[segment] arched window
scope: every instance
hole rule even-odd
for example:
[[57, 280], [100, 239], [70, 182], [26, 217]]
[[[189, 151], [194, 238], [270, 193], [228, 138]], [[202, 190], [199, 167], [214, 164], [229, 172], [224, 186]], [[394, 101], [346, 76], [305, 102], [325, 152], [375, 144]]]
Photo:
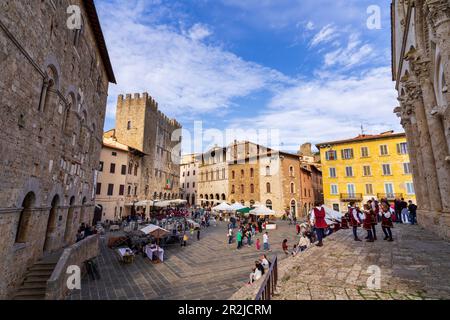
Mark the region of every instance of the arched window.
[[254, 170], [252, 167], [250, 170], [250, 177], [254, 177]]
[[293, 166], [290, 166], [289, 171], [290, 176], [293, 177], [294, 175], [294, 170]]
[[209, 200], [209, 197], [206, 193], [205, 198], [207, 200]]
[[255, 201], [254, 200], [250, 200], [250, 204], [252, 207], [255, 203]]
[[266, 207], [270, 209], [272, 209], [272, 201], [271, 200], [267, 200], [266, 203]]
[[240, 187], [241, 189], [241, 194], [245, 193], [244, 192], [244, 186], [242, 183]]
[[222, 194], [221, 196], [222, 200], [226, 200], [226, 198], [225, 194]]
[[235, 192], [235, 185], [232, 185], [231, 188], [231, 193], [234, 194]]
[[245, 205], [245, 201], [243, 200], [242, 200], [239, 202], [243, 205]]
[[296, 216], [296, 204], [295, 200], [292, 200], [290, 204], [290, 211], [293, 216]]
[[250, 187], [250, 192], [253, 193], [254, 193], [254, 184], [251, 184]]
[[25, 197], [22, 203], [23, 208], [20, 214], [18, 225], [17, 229], [15, 243], [23, 243], [27, 242], [29, 229], [31, 225], [32, 221], [32, 209], [34, 208], [36, 199], [34, 193], [30, 191]]
[[266, 191], [267, 193], [271, 193], [271, 186], [269, 182], [267, 182], [266, 185]]
[[232, 179], [235, 179], [235, 172], [233, 169], [232, 174]]
[[271, 172], [270, 174], [270, 166], [266, 166], [266, 176], [270, 176]]
[[214, 195], [216, 196], [216, 200], [220, 200], [220, 195], [218, 194]]
[[291, 194], [295, 193], [295, 187], [294, 183], [291, 183], [290, 186], [290, 190]]

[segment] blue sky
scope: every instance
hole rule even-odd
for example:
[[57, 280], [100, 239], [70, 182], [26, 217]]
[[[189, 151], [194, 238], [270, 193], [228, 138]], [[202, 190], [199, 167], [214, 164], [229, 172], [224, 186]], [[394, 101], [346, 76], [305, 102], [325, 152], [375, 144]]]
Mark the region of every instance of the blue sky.
[[[201, 121], [206, 134], [201, 138], [204, 150], [214, 143], [223, 144], [229, 142], [217, 136], [211, 137], [208, 132], [234, 132], [235, 138], [254, 140], [252, 130], [277, 132], [280, 148], [289, 151], [296, 151], [303, 142], [315, 143], [354, 136], [360, 133], [362, 123], [366, 133], [377, 133], [391, 129], [401, 131], [399, 121], [392, 111], [397, 104], [395, 91], [390, 72], [390, 0], [200, 0], [180, 1], [158, 0], [95, 0], [118, 83], [110, 87], [105, 131], [114, 127], [115, 105], [118, 94], [147, 92], [158, 101], [161, 110], [170, 117], [175, 117], [191, 135], [194, 121]], [[381, 29], [369, 29], [366, 24], [370, 14], [366, 11], [370, 5], [377, 5], [381, 10]], [[194, 151], [192, 141], [186, 138], [182, 149], [186, 153]]]

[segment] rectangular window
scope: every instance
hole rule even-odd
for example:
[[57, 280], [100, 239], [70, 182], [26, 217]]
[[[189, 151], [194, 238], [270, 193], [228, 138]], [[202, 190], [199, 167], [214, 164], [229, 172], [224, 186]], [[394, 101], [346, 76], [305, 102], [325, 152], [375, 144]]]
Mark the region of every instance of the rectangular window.
[[411, 172], [410, 163], [403, 163], [404, 174], [411, 174]]
[[383, 156], [388, 155], [388, 146], [386, 145], [380, 145], [380, 155]]
[[121, 173], [122, 175], [126, 175], [126, 165], [122, 165], [121, 168]]
[[347, 191], [348, 193], [351, 197], [355, 195], [355, 185], [353, 184], [348, 184], [347, 187]]
[[346, 176], [349, 177], [353, 177], [353, 168], [351, 166], [347, 166], [346, 169]]
[[114, 152], [113, 150], [112, 155], [113, 156], [117, 156], [117, 152]]
[[383, 164], [382, 167], [383, 175], [387, 176], [390, 175], [391, 175], [391, 168], [390, 164]]
[[110, 173], [114, 174], [115, 172], [115, 166], [117, 166], [113, 163], [111, 163], [110, 168]]
[[344, 149], [341, 151], [342, 159], [352, 159], [353, 157], [353, 149], [351, 148], [347, 148], [349, 149]]
[[195, 188], [195, 182], [192, 183], [192, 188]]
[[366, 165], [364, 166], [363, 167], [363, 172], [364, 176], [371, 176], [371, 167], [367, 165]]
[[385, 192], [388, 197], [392, 197], [394, 196], [394, 192], [393, 185], [392, 183], [385, 183]]
[[369, 154], [368, 147], [361, 147], [361, 157], [369, 157]]
[[407, 182], [406, 184], [407, 194], [410, 195], [414, 195], [415, 193], [414, 186], [412, 182]]
[[325, 154], [326, 158], [326, 160], [337, 160], [337, 152], [333, 150], [329, 151], [328, 150]]
[[99, 172], [103, 172], [104, 162], [102, 161], [100, 161]]
[[331, 178], [335, 178], [336, 176], [336, 168], [329, 168], [329, 173]]
[[404, 155], [408, 153], [408, 146], [406, 142], [402, 143], [397, 144], [397, 153], [400, 154]]
[[124, 185], [120, 185], [119, 188], [119, 195], [123, 196], [124, 194], [124, 190], [125, 186]]
[[102, 184], [101, 183], [97, 183], [96, 188], [96, 195], [100, 195], [101, 193], [101, 188]]
[[333, 184], [329, 187], [331, 187], [331, 194], [333, 195], [337, 195], [338, 193], [338, 185], [334, 184]]
[[112, 196], [113, 194], [114, 188], [114, 184], [108, 184], [108, 190], [107, 194], [108, 196]]
[[366, 189], [366, 193], [367, 195], [371, 195], [375, 194], [373, 192], [373, 185], [371, 184], [367, 184], [365, 185]]

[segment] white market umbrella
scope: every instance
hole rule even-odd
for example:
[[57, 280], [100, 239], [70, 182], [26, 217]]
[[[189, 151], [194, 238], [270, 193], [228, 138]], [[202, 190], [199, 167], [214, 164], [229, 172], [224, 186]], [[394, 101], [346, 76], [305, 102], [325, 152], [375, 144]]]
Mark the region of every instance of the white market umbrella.
[[158, 239], [164, 237], [170, 233], [169, 231], [165, 229], [160, 227], [153, 224], [150, 224], [140, 229], [140, 231], [147, 235], [150, 235]]
[[246, 207], [241, 204], [236, 202], [237, 203], [232, 204], [231, 206], [232, 210], [237, 211], [235, 210], [239, 210], [244, 208]]
[[262, 216], [266, 216], [275, 215], [275, 211], [270, 209], [263, 205], [261, 205], [250, 211], [249, 214], [253, 215]]
[[232, 207], [228, 204], [225, 202], [224, 202], [220, 204], [219, 205], [212, 208], [212, 210], [217, 211], [233, 211]]
[[153, 205], [156, 207], [168, 207], [172, 204], [171, 203], [170, 201], [161, 201], [157, 202]]
[[177, 199], [173, 200], [169, 200], [170, 203], [176, 205], [186, 204], [187, 202], [187, 200], [180, 199]]

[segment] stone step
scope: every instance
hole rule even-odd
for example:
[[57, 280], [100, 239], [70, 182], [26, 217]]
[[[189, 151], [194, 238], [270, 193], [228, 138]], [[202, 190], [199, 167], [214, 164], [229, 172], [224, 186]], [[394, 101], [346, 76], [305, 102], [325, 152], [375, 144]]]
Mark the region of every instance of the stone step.
[[27, 275], [24, 281], [24, 283], [40, 282], [44, 282], [46, 283], [49, 278], [48, 276], [33, 276]]
[[45, 300], [45, 295], [32, 295], [28, 296], [16, 296], [15, 295], [14, 300]]
[[29, 282], [25, 281], [20, 288], [21, 289], [41, 289], [46, 290], [47, 283], [46, 281], [34, 282]]
[[50, 278], [50, 277], [53, 272], [53, 270], [31, 270], [27, 273], [27, 277], [30, 276], [40, 276]]
[[44, 299], [46, 290], [45, 288], [20, 288], [14, 296], [14, 299], [19, 299], [23, 297], [24, 297], [31, 298], [29, 297], [40, 299]]
[[28, 270], [31, 271], [53, 271], [56, 265], [52, 264], [35, 264]]

